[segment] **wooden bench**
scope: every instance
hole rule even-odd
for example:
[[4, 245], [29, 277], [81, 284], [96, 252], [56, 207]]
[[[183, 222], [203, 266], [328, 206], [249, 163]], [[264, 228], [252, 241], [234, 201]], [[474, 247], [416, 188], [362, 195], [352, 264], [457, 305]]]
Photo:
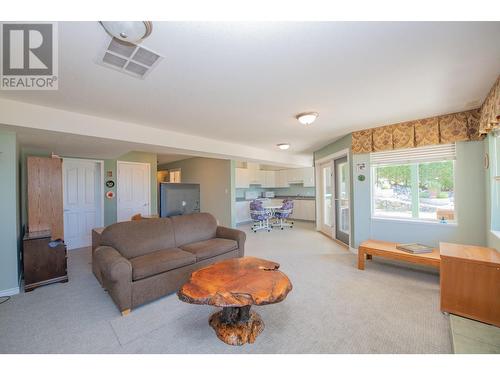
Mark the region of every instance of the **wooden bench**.
[[372, 256], [378, 256], [384, 258], [401, 261], [432, 267], [439, 269], [441, 260], [439, 250], [435, 248], [432, 253], [418, 254], [412, 254], [396, 249], [397, 243], [375, 240], [368, 240], [361, 243], [358, 249], [358, 269], [363, 270], [365, 269], [365, 259], [372, 259]]

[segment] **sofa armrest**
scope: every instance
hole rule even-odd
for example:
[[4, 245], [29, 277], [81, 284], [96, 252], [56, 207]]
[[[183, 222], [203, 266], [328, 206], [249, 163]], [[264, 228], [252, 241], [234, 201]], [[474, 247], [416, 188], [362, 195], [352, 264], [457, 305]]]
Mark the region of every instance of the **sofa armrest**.
[[217, 229], [216, 233], [216, 237], [221, 238], [229, 239], [237, 241], [239, 249], [240, 255], [242, 258], [244, 255], [244, 246], [246, 238], [246, 233], [240, 230], [235, 229], [221, 226], [218, 226]]
[[96, 261], [101, 271], [101, 275], [108, 281], [114, 282], [118, 282], [122, 281], [127, 282], [132, 282], [132, 266], [128, 259], [124, 257], [114, 248], [107, 246], [100, 246], [95, 251]]
[[108, 292], [111, 297], [122, 313], [124, 315], [128, 313], [132, 307], [132, 266], [128, 259], [124, 257], [114, 248], [107, 246], [99, 246], [95, 251], [94, 256], [102, 278], [103, 286]]

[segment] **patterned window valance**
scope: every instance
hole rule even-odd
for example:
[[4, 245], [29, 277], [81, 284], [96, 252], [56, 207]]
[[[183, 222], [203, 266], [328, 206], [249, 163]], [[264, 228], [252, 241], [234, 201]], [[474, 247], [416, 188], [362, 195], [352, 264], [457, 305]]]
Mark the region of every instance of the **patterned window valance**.
[[491, 89], [482, 106], [480, 115], [479, 124], [479, 134], [486, 134], [496, 129], [500, 129], [500, 74], [495, 83]]
[[407, 122], [364, 130], [352, 133], [352, 147], [353, 153], [363, 153], [385, 151], [407, 148], [453, 143], [459, 141], [480, 140], [485, 137], [480, 131], [480, 112], [478, 108], [473, 110]]
[[364, 153], [434, 145], [452, 143], [459, 141], [473, 141], [483, 139], [486, 134], [496, 129], [500, 129], [500, 74], [481, 107], [473, 110], [391, 125], [364, 130], [352, 133], [352, 153]]

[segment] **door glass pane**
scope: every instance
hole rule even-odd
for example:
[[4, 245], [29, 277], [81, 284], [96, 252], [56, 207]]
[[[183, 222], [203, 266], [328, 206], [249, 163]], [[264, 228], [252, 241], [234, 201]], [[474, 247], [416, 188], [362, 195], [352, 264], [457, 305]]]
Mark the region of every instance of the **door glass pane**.
[[331, 166], [323, 167], [323, 172], [322, 176], [324, 197], [323, 202], [324, 207], [323, 208], [323, 221], [324, 225], [328, 226], [332, 226], [333, 221], [332, 198], [331, 170]]
[[337, 164], [337, 175], [336, 182], [337, 180], [338, 204], [338, 229], [345, 233], [349, 233], [349, 205], [347, 185], [348, 173], [348, 166], [347, 162]]

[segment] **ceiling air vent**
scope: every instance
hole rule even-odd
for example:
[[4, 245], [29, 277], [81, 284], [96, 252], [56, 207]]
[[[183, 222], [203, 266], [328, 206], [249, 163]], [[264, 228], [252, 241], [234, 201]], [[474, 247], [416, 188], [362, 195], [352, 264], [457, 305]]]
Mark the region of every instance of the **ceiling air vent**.
[[162, 56], [142, 46], [130, 43], [124, 42], [116, 38], [112, 38], [106, 46], [106, 49], [98, 59], [99, 64], [122, 72], [138, 78], [144, 79], [157, 64], [162, 60]]

